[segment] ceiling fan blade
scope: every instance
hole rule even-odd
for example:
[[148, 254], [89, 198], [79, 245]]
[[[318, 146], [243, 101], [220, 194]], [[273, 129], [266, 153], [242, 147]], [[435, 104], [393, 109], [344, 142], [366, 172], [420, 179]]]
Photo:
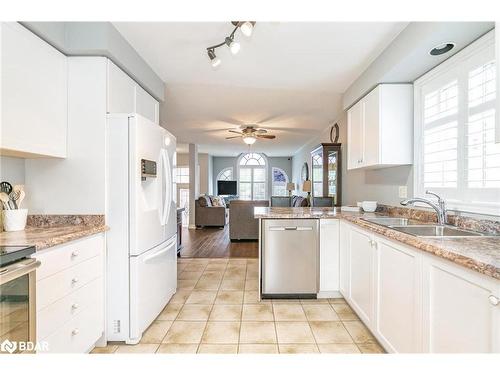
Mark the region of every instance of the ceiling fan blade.
[[229, 137], [226, 137], [226, 139], [230, 139], [241, 138], [241, 136], [233, 136]]
[[266, 129], [258, 128], [254, 130], [258, 133], [267, 133], [268, 131]]
[[243, 134], [241, 132], [233, 130], [228, 130], [229, 132], [239, 134]]
[[260, 138], [269, 139], [275, 139], [276, 137], [275, 135], [261, 134], [256, 134], [256, 137]]

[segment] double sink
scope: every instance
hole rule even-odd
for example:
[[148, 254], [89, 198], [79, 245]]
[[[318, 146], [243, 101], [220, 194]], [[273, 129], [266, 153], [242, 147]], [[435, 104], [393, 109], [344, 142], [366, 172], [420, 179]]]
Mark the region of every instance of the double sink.
[[453, 226], [446, 225], [442, 226], [435, 224], [423, 224], [417, 221], [405, 218], [389, 217], [368, 217], [361, 219], [368, 222], [384, 226], [395, 230], [404, 233], [416, 236], [416, 237], [433, 238], [443, 238], [466, 237], [488, 236], [488, 234], [461, 229]]

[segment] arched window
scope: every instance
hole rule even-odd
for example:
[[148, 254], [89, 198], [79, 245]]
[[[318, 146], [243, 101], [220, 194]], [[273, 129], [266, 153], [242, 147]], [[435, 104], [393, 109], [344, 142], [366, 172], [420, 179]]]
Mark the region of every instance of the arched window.
[[283, 169], [275, 167], [273, 167], [272, 170], [272, 195], [275, 196], [286, 196], [287, 194], [286, 186], [289, 180], [289, 179], [286, 173]]
[[267, 185], [266, 177], [267, 173], [266, 164], [266, 160], [263, 155], [255, 153], [249, 153], [241, 155], [238, 165], [239, 187], [239, 193], [240, 199], [253, 200], [261, 200], [266, 199], [266, 183]]
[[218, 175], [217, 176], [217, 181], [229, 181], [233, 180], [233, 169], [231, 166], [220, 171]]

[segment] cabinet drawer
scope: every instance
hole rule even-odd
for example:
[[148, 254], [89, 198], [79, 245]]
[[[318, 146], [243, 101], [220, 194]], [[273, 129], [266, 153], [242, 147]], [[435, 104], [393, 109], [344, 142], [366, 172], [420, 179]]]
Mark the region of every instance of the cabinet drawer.
[[36, 271], [37, 280], [40, 280], [64, 270], [96, 256], [104, 251], [104, 239], [102, 234], [70, 242], [69, 243], [48, 249], [35, 254], [35, 257], [41, 262], [41, 266]]
[[83, 353], [88, 352], [102, 335], [104, 331], [103, 305], [99, 304], [86, 309], [72, 319], [51, 335], [43, 339], [48, 345], [48, 350], [40, 353]]
[[80, 313], [88, 308], [97, 308], [97, 306], [102, 306], [103, 300], [103, 277], [98, 278], [65, 297], [37, 312], [37, 334], [38, 340], [43, 339], [56, 331], [65, 323], [69, 321]]
[[103, 261], [101, 256], [97, 256], [72, 267], [67, 269], [47, 278], [37, 281], [37, 311], [39, 311], [55, 302], [65, 296], [75, 291], [84, 285], [103, 275]]

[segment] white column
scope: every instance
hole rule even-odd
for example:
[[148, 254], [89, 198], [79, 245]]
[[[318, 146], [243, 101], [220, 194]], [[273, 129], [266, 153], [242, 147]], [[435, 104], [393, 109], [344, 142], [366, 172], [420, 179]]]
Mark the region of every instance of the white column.
[[190, 205], [189, 214], [189, 229], [196, 229], [195, 218], [195, 201], [199, 195], [198, 158], [198, 144], [189, 144], [189, 207]]

